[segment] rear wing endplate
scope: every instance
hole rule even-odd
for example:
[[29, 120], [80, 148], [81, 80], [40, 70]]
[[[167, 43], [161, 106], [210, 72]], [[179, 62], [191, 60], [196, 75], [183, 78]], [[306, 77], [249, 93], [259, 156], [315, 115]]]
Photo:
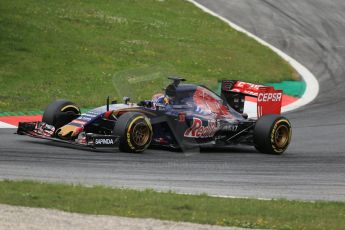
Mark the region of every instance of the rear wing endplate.
[[221, 84], [221, 94], [222, 98], [226, 100], [230, 106], [239, 112], [243, 114], [244, 105], [246, 96], [257, 98], [257, 117], [270, 114], [281, 114], [282, 101], [283, 95], [283, 90], [276, 90], [271, 86], [266, 86], [249, 83], [241, 81], [233, 80], [223, 80]]

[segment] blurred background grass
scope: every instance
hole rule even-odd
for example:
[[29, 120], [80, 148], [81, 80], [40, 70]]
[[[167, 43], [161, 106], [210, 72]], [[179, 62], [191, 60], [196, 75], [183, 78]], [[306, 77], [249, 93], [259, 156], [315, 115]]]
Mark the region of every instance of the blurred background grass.
[[[188, 2], [181, 0], [123, 0], [119, 1], [103, 0], [96, 1], [90, 0], [0, 0], [0, 112], [42, 109], [53, 100], [60, 98], [70, 99], [82, 107], [90, 107], [103, 104], [107, 95], [118, 96], [114, 86], [113, 78], [123, 71], [143, 68], [173, 66], [162, 73], [169, 75], [180, 75], [192, 82], [201, 83], [215, 89], [218, 79], [238, 79], [260, 83], [295, 79], [299, 78], [290, 66], [274, 53], [243, 34], [232, 29], [221, 21], [203, 12]], [[148, 97], [153, 93], [143, 88], [139, 93], [141, 98]]]

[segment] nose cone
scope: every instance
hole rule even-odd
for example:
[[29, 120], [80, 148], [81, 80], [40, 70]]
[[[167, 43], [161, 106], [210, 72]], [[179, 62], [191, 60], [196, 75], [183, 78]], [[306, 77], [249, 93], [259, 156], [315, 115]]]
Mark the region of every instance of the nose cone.
[[80, 127], [75, 126], [71, 125], [66, 125], [57, 130], [57, 135], [62, 139], [72, 139], [72, 138], [77, 136], [82, 130], [82, 128]]

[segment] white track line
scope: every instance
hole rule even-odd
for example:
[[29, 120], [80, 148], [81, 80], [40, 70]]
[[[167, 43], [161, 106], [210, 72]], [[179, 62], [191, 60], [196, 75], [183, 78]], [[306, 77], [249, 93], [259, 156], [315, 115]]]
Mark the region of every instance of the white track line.
[[249, 101], [245, 101], [244, 105], [244, 109], [243, 112], [247, 114], [249, 118], [256, 118], [257, 116], [257, 103]]
[[277, 48], [271, 45], [265, 41], [232, 22], [218, 14], [212, 11], [199, 3], [198, 3], [193, 0], [185, 0], [193, 4], [205, 12], [209, 14], [218, 18], [226, 23], [234, 29], [245, 34], [250, 37], [254, 39], [261, 44], [269, 48], [289, 63], [301, 76], [306, 83], [306, 91], [300, 99], [295, 102], [283, 107], [281, 111], [285, 112], [297, 109], [311, 102], [317, 97], [319, 90], [319, 84], [317, 80], [313, 74], [305, 67], [293, 58]]
[[18, 127], [5, 123], [0, 121], [0, 128], [16, 128]]

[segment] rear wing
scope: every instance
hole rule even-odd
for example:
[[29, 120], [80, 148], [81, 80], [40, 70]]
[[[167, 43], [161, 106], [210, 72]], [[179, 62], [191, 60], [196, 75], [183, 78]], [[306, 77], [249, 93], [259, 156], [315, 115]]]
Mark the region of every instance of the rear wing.
[[280, 114], [281, 110], [283, 94], [283, 90], [275, 90], [274, 87], [254, 84], [236, 80], [223, 80], [221, 83], [221, 95], [223, 99], [227, 101], [230, 106], [240, 113], [243, 113], [245, 100], [245, 96], [257, 98], [257, 117], [270, 114]]

